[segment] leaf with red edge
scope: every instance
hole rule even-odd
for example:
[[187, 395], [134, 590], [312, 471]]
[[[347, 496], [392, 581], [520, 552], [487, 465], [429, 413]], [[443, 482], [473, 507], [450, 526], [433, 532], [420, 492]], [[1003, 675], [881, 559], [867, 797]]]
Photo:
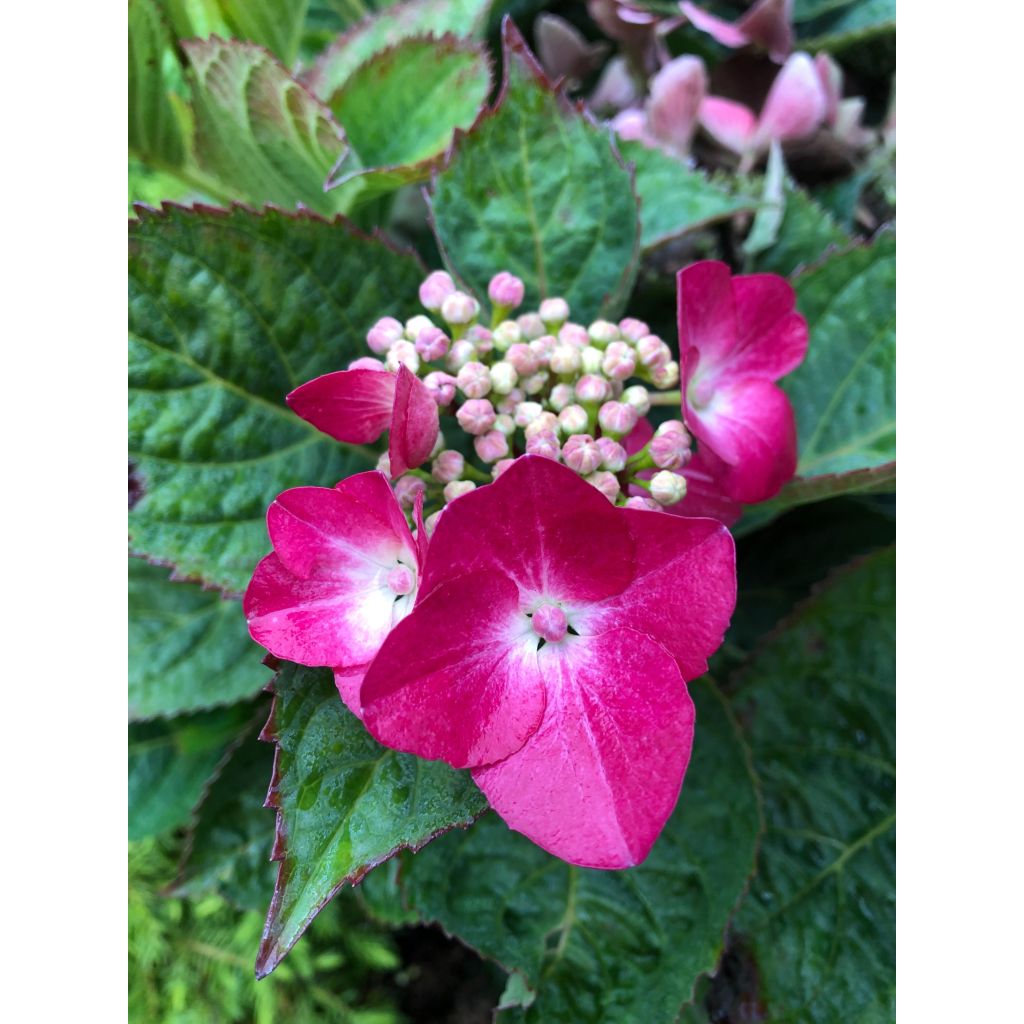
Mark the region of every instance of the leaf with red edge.
[[330, 670], [303, 668], [285, 662], [273, 684], [275, 703], [262, 737], [276, 743], [274, 769], [266, 805], [277, 810], [277, 829], [272, 858], [280, 861], [278, 878], [256, 963], [257, 976], [263, 977], [274, 969], [323, 906], [345, 885], [356, 884], [368, 871], [403, 849], [418, 849], [437, 836], [456, 827], [467, 827], [486, 807], [486, 801], [466, 773], [454, 771], [443, 763], [425, 761], [381, 747], [340, 701]]

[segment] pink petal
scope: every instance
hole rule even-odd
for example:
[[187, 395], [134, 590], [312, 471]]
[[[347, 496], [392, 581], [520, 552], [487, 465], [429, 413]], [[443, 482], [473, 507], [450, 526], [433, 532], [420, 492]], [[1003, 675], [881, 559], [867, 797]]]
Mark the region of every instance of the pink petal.
[[741, 504], [730, 498], [722, 491], [710, 466], [710, 458], [702, 448], [697, 450], [682, 471], [687, 483], [687, 492], [682, 502], [664, 509], [669, 513], [686, 517], [705, 517], [715, 519], [729, 527], [739, 519], [743, 510]]
[[595, 605], [575, 617], [576, 628], [581, 635], [600, 634], [617, 627], [629, 627], [650, 636], [674, 656], [686, 681], [697, 677], [707, 670], [707, 658], [720, 646], [736, 602], [735, 546], [732, 537], [724, 525], [714, 519], [692, 518], [625, 508], [622, 512], [636, 543], [637, 573], [629, 589]]
[[390, 473], [394, 479], [411, 469], [417, 467], [427, 460], [436, 441], [439, 428], [439, 416], [437, 404], [424, 384], [406, 366], [400, 365], [394, 388], [393, 410], [389, 415], [390, 426], [389, 447]]
[[480, 569], [496, 569], [519, 586], [526, 597], [541, 595], [568, 602], [598, 600], [623, 590], [634, 575], [633, 542], [620, 514], [601, 493], [567, 467], [541, 456], [521, 455], [495, 482], [464, 495], [447, 506], [431, 539], [430, 556], [420, 591], [423, 596], [446, 580]]
[[758, 44], [767, 51], [774, 61], [782, 63], [792, 51], [793, 43], [792, 14], [793, 0], [758, 0], [737, 23], [737, 26], [750, 42]]
[[738, 342], [722, 372], [739, 377], [755, 376], [770, 380], [776, 380], [795, 369], [805, 358], [808, 341], [808, 331], [805, 319], [795, 311], [796, 296], [792, 286], [782, 277], [772, 274], [756, 274], [733, 277], [732, 285], [738, 329]]
[[360, 697], [361, 688], [367, 666], [363, 666], [350, 669], [335, 669], [334, 676], [337, 689], [342, 700], [348, 709], [358, 718], [362, 719], [362, 713]]
[[758, 122], [752, 111], [743, 104], [717, 96], [707, 96], [701, 105], [699, 119], [700, 123], [716, 141], [735, 153], [742, 154], [752, 146]]
[[703, 62], [698, 56], [682, 56], [666, 64], [651, 81], [651, 91], [647, 109], [653, 135], [681, 155], [688, 151], [697, 123], [697, 117], [707, 88], [707, 78]]
[[[519, 588], [501, 573], [487, 570], [466, 575], [437, 586], [391, 633], [366, 674], [361, 693], [365, 725], [382, 744], [430, 759], [442, 759], [457, 768], [486, 764], [506, 757], [518, 750], [540, 724], [547, 699], [537, 664], [537, 638], [520, 606]], [[441, 524], [467, 499], [465, 495], [446, 509]]]
[[764, 380], [749, 379], [733, 381], [717, 387], [709, 404], [703, 408], [694, 408], [684, 390], [684, 415], [686, 424], [693, 434], [726, 464], [717, 481], [725, 494], [739, 502], [751, 504], [772, 498], [795, 473], [797, 461], [797, 444], [795, 418], [787, 396], [774, 384]]
[[644, 448], [654, 436], [654, 429], [647, 417], [640, 417], [634, 429], [623, 439], [622, 444], [629, 456], [635, 454]]
[[824, 119], [825, 123], [830, 125], [834, 124], [839, 101], [842, 97], [843, 81], [843, 74], [840, 67], [828, 53], [820, 52], [814, 58], [815, 65], [826, 101]]
[[364, 369], [334, 372], [317, 378], [302, 385], [286, 396], [287, 403], [298, 415], [332, 438], [347, 443], [363, 444], [376, 441], [391, 422], [396, 378], [390, 372]]
[[733, 24], [706, 12], [691, 2], [681, 2], [680, 8], [689, 21], [699, 30], [710, 35], [718, 42], [725, 46], [732, 48], [739, 48], [749, 43], [749, 38], [745, 32], [741, 30], [737, 24]]
[[[685, 371], [688, 350], [698, 350], [701, 374], [711, 373], [726, 363], [739, 341], [732, 276], [728, 266], [721, 261], [701, 261], [685, 268], [677, 274], [678, 320], [680, 355]], [[684, 380], [684, 390], [689, 381]]]
[[794, 53], [786, 62], [772, 83], [757, 125], [756, 140], [758, 146], [766, 146], [772, 140], [787, 141], [801, 139], [813, 133], [823, 122], [827, 107], [827, 98], [813, 61], [807, 53]]
[[548, 706], [541, 726], [518, 752], [498, 763], [473, 770], [473, 778], [508, 825], [562, 860], [582, 866], [611, 869], [629, 867], [644, 860], [676, 804], [692, 747], [694, 708], [672, 656], [648, 637], [625, 628], [592, 637], [567, 637], [561, 643], [545, 645], [537, 654], [548, 690]]

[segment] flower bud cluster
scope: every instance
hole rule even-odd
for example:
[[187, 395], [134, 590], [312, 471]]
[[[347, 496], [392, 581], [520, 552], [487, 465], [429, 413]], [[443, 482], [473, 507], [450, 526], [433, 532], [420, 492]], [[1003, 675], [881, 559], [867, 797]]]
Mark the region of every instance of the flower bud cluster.
[[[629, 457], [626, 440], [651, 406], [651, 390], [678, 387], [679, 367], [669, 346], [637, 318], [574, 323], [569, 303], [559, 296], [546, 297], [535, 310], [520, 310], [526, 294], [524, 282], [508, 271], [497, 272], [487, 287], [490, 321], [484, 324], [481, 303], [443, 271], [434, 271], [420, 284], [419, 299], [427, 314], [417, 313], [404, 321], [385, 315], [370, 328], [366, 341], [375, 358], [358, 359], [353, 366], [396, 372], [403, 366], [420, 377], [443, 414], [452, 415], [466, 437], [454, 449], [440, 445], [428, 466], [408, 474], [395, 483], [402, 504], [410, 509], [422, 493], [427, 502], [451, 501], [504, 472], [518, 455], [529, 453], [564, 463], [618, 505], [657, 509], [683, 499], [686, 483], [680, 472], [690, 458], [691, 441], [681, 423], [664, 425], [646, 447]], [[644, 487], [651, 497], [629, 496], [630, 484]], [[635, 473], [657, 471], [651, 480], [640, 480]], [[427, 516], [428, 531], [437, 514]]]

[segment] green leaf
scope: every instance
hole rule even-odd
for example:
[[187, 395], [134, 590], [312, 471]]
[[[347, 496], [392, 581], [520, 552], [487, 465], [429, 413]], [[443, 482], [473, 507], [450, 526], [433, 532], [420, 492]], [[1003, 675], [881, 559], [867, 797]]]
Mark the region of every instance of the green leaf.
[[402, 184], [427, 179], [432, 161], [441, 155], [450, 143], [454, 129], [469, 129], [486, 102], [492, 84], [486, 51], [475, 45], [460, 42], [452, 35], [437, 39], [427, 36], [407, 39], [365, 61], [331, 99], [330, 108], [344, 127], [350, 142], [364, 167], [404, 170], [402, 174], [393, 176]]
[[138, 559], [128, 559], [129, 644], [128, 693], [130, 719], [140, 719], [167, 716], [216, 707], [253, 696], [268, 683], [271, 674], [261, 665], [262, 651], [250, 639], [240, 604], [192, 583], [169, 581], [167, 570], [147, 564]]
[[288, 208], [303, 206], [324, 214], [339, 212], [339, 195], [324, 193], [325, 185], [348, 150], [344, 135], [328, 109], [302, 86], [267, 51], [251, 43], [214, 39], [190, 40], [181, 44], [191, 63], [195, 125], [195, 153], [198, 164], [207, 173], [219, 179], [229, 193], [257, 204], [269, 202]]
[[800, 49], [838, 51], [877, 36], [894, 34], [896, 21], [896, 0], [856, 0], [842, 4], [836, 4], [834, 9], [818, 17], [800, 24], [798, 35]]
[[264, 808], [267, 783], [273, 768], [273, 750], [272, 745], [259, 741], [253, 731], [235, 751], [196, 809], [197, 822], [191, 829], [174, 893], [194, 898], [215, 892], [241, 910], [263, 911], [274, 886], [275, 869], [270, 859], [274, 838], [273, 816]]
[[168, 168], [175, 168], [185, 160], [185, 149], [180, 126], [168, 94], [169, 90], [163, 69], [164, 59], [170, 59], [170, 33], [154, 0], [128, 0], [128, 92], [129, 100], [128, 123], [129, 148], [143, 160]]
[[128, 770], [129, 840], [162, 834], [187, 822], [205, 787], [252, 720], [253, 705], [236, 705], [230, 708], [194, 715], [131, 725], [128, 732]]
[[544, 296], [564, 296], [578, 321], [586, 322], [598, 316], [615, 317], [621, 309], [635, 281], [640, 236], [637, 205], [630, 174], [611, 147], [609, 132], [594, 125], [550, 86], [515, 26], [507, 18], [503, 27], [504, 83], [497, 107], [457, 144], [447, 168], [436, 177], [430, 199], [434, 229], [447, 264], [480, 296], [485, 295], [489, 278], [499, 270], [509, 270], [526, 282], [526, 308], [534, 308]]
[[882, 465], [895, 459], [895, 233], [887, 230], [870, 245], [858, 246], [835, 255], [794, 279], [798, 309], [807, 318], [811, 340], [805, 362], [781, 383], [794, 405], [797, 420], [800, 458], [797, 473], [802, 476], [839, 473]]
[[787, 180], [783, 193], [784, 211], [776, 234], [770, 245], [757, 252], [750, 267], [754, 271], [790, 275], [800, 267], [817, 261], [831, 248], [850, 246], [851, 238], [819, 204], [800, 188]]
[[670, 1024], [690, 997], [696, 977], [716, 966], [725, 927], [750, 875], [759, 827], [758, 803], [742, 743], [718, 693], [707, 679], [691, 684], [698, 720], [693, 754], [677, 809], [643, 865], [623, 871], [597, 871], [570, 866], [541, 850], [490, 814], [464, 834], [453, 834], [405, 861], [399, 878], [412, 907], [507, 969], [520, 971], [537, 998], [519, 1019], [555, 1024]]
[[282, 862], [257, 961], [257, 975], [262, 977], [274, 969], [320, 910], [343, 886], [356, 883], [370, 870], [406, 848], [418, 849], [446, 830], [470, 825], [487, 803], [466, 772], [456, 772], [443, 763], [426, 761], [381, 747], [341, 702], [329, 670], [313, 670], [285, 664], [276, 678], [274, 707], [264, 735], [277, 743], [275, 769], [266, 804], [278, 810], [274, 857]]
[[292, 65], [297, 54], [309, 0], [218, 0], [221, 12], [235, 36], [265, 46], [287, 65]]
[[332, 104], [335, 95], [359, 66], [375, 54], [409, 37], [428, 34], [442, 35], [449, 32], [459, 37], [469, 37], [479, 35], [485, 23], [492, 0], [413, 0], [383, 9], [362, 21], [340, 37], [321, 55], [304, 81], [316, 95]]
[[642, 247], [646, 250], [729, 217], [736, 213], [751, 210], [758, 204], [755, 198], [735, 193], [724, 185], [712, 181], [703, 173], [658, 150], [648, 148], [637, 142], [619, 142], [619, 149], [624, 159], [634, 165], [636, 191], [640, 201]]
[[167, 208], [160, 214], [146, 210], [129, 228], [129, 327], [130, 331], [129, 450], [143, 493], [128, 517], [133, 551], [175, 566], [180, 574], [235, 593], [242, 593], [257, 561], [269, 548], [264, 522], [266, 507], [281, 490], [302, 485], [330, 486], [349, 474], [373, 467], [375, 457], [361, 449], [343, 448], [294, 415], [284, 404], [284, 396], [298, 384], [344, 366], [365, 350], [365, 333], [376, 320], [414, 296], [423, 271], [415, 258], [360, 234], [344, 222], [236, 209], [227, 212]]
[[734, 926], [750, 947], [760, 981], [759, 999], [769, 1021], [878, 1022], [893, 1020], [895, 948], [895, 551], [889, 548], [842, 572], [790, 619], [752, 660], [733, 704], [743, 722], [764, 797], [767, 831], [760, 847], [758, 874]]

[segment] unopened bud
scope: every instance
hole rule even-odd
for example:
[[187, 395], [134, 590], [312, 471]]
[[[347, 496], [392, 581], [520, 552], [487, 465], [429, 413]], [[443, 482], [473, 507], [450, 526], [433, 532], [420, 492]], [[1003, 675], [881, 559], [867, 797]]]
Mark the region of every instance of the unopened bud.
[[404, 329], [404, 334], [406, 339], [412, 342], [416, 341], [421, 333], [436, 326], [433, 323], [428, 317], [422, 315], [418, 315], [409, 319], [406, 323]]
[[650, 396], [648, 390], [642, 385], [634, 385], [625, 389], [620, 397], [622, 401], [636, 409], [638, 416], [645, 416], [650, 410]]
[[458, 479], [463, 475], [465, 460], [461, 453], [455, 450], [445, 450], [436, 457], [431, 467], [431, 475], [440, 482], [446, 484]]
[[586, 374], [598, 374], [602, 372], [601, 368], [604, 356], [602, 351], [593, 345], [589, 345], [580, 350], [582, 372]]
[[525, 288], [523, 281], [505, 270], [495, 275], [491, 280], [488, 287], [488, 296], [492, 303], [506, 310], [511, 310], [523, 303]]
[[636, 350], [639, 363], [650, 370], [655, 370], [667, 364], [671, 359], [672, 354], [670, 349], [661, 339], [654, 335], [646, 335], [636, 343]]
[[581, 403], [599, 404], [610, 399], [610, 387], [608, 382], [605, 378], [592, 373], [588, 373], [581, 377], [575, 385], [575, 396]]
[[613, 473], [621, 472], [625, 467], [628, 457], [626, 450], [623, 446], [609, 437], [603, 436], [596, 441], [602, 455], [602, 468]]
[[601, 451], [592, 437], [581, 433], [568, 437], [562, 447], [562, 457], [565, 464], [578, 473], [585, 476], [598, 470], [602, 461]]
[[475, 359], [477, 353], [472, 343], [464, 339], [453, 342], [450, 347], [446, 361], [446, 367], [451, 373], [456, 373], [467, 363]]
[[509, 452], [508, 440], [501, 431], [494, 429], [474, 438], [474, 447], [479, 458], [485, 463], [491, 463], [506, 457]]
[[497, 480], [507, 469], [511, 467], [515, 460], [516, 459], [507, 458], [497, 461], [492, 467], [492, 479]]
[[604, 471], [597, 471], [585, 477], [588, 482], [606, 496], [610, 501], [614, 503], [620, 492], [621, 488], [618, 480], [612, 472]]
[[633, 375], [636, 368], [636, 359], [634, 351], [630, 345], [621, 341], [614, 341], [609, 344], [602, 362], [602, 369], [605, 374], [616, 380], [624, 380]]
[[664, 435], [671, 434], [681, 435], [686, 439], [686, 443], [690, 444], [690, 436], [685, 426], [681, 420], [666, 420], [659, 425], [655, 430], [654, 435], [659, 437]]
[[420, 358], [413, 343], [409, 341], [398, 341], [391, 346], [386, 356], [385, 362], [386, 368], [392, 372], [397, 373], [400, 366], [405, 365], [414, 375], [418, 372], [420, 365]]
[[574, 323], [566, 323], [558, 330], [558, 339], [561, 343], [572, 345], [581, 349], [587, 347], [590, 343], [590, 338], [586, 328], [581, 325]]
[[483, 398], [489, 394], [491, 389], [491, 377], [488, 367], [482, 363], [475, 361], [469, 361], [460, 368], [457, 375], [457, 382], [459, 388], [467, 398], [476, 399]]
[[445, 299], [456, 291], [456, 286], [450, 275], [443, 271], [435, 271], [430, 274], [419, 287], [419, 295], [421, 303], [424, 307], [432, 312], [439, 312]]
[[512, 415], [508, 413], [500, 413], [496, 418], [494, 428], [509, 438], [516, 430], [516, 424]]
[[649, 443], [648, 448], [651, 459], [659, 469], [668, 470], [675, 470], [680, 469], [690, 460], [690, 438], [684, 433], [669, 432], [655, 436]]
[[614, 437], [621, 437], [630, 433], [636, 425], [639, 417], [636, 409], [623, 402], [611, 401], [605, 403], [598, 412], [598, 420], [603, 432]]
[[587, 411], [581, 406], [577, 404], [571, 404], [563, 409], [558, 416], [558, 423], [563, 433], [567, 435], [583, 434], [588, 428], [589, 418]]
[[556, 434], [559, 428], [559, 419], [552, 412], [544, 411], [532, 421], [527, 426], [524, 431], [527, 440], [540, 434], [546, 432]]
[[547, 333], [544, 323], [540, 316], [536, 313], [529, 313], [518, 316], [516, 322], [523, 336], [528, 340], [532, 340], [540, 337]]
[[517, 405], [514, 415], [514, 421], [517, 426], [525, 428], [544, 411], [541, 404], [533, 401], [523, 401]]
[[455, 500], [459, 497], [472, 491], [476, 488], [476, 484], [471, 481], [458, 480], [448, 483], [443, 490], [443, 494], [446, 502], [451, 502]]
[[456, 392], [456, 378], [447, 373], [439, 371], [434, 371], [426, 375], [423, 382], [439, 406], [443, 407], [449, 405], [454, 399]]
[[512, 345], [522, 342], [524, 335], [516, 321], [506, 320], [498, 324], [492, 332], [493, 341], [496, 349], [503, 352], [508, 350]]
[[519, 375], [514, 365], [509, 361], [498, 361], [490, 369], [490, 384], [493, 391], [501, 395], [507, 395], [514, 389], [519, 379]]
[[479, 303], [471, 296], [459, 291], [455, 291], [444, 299], [441, 308], [441, 315], [446, 322], [451, 325], [463, 325], [470, 324], [479, 315]]
[[575, 396], [575, 391], [573, 385], [565, 383], [561, 383], [554, 386], [549, 397], [549, 405], [557, 412], [562, 411], [565, 407], [574, 402]]
[[375, 468], [386, 476], [390, 478], [390, 461], [388, 453], [386, 452], [379, 455]]
[[424, 522], [424, 527], [428, 538], [432, 536], [439, 520], [444, 511], [443, 508], [428, 516]]
[[549, 365], [552, 372], [565, 376], [573, 375], [579, 372], [582, 362], [579, 349], [571, 345], [559, 344], [552, 351], [549, 360]]
[[493, 334], [489, 329], [479, 324], [473, 324], [466, 333], [465, 338], [474, 345], [478, 353], [482, 355], [491, 352], [494, 348]]
[[437, 457], [440, 453], [446, 449], [446, 441], [442, 432], [439, 430], [433, 446], [428, 457], [432, 459]]
[[686, 493], [686, 481], [684, 477], [676, 473], [666, 470], [662, 470], [654, 475], [650, 482], [650, 490], [652, 498], [660, 505], [667, 506], [676, 504], [684, 498]]
[[551, 354], [558, 345], [558, 340], [552, 335], [545, 334], [528, 342], [530, 350], [536, 355], [542, 365], [547, 365]]
[[396, 481], [394, 485], [395, 495], [400, 504], [405, 508], [412, 508], [415, 502], [417, 494], [424, 492], [426, 488], [426, 482], [418, 477], [411, 475], [404, 475]]
[[404, 329], [401, 323], [393, 317], [383, 317], [377, 321], [367, 334], [367, 342], [371, 350], [380, 355], [386, 354], [390, 346], [404, 337]]
[[456, 417], [461, 427], [468, 433], [475, 435], [481, 435], [490, 430], [496, 420], [496, 413], [491, 402], [486, 399], [472, 399], [462, 404], [456, 413]]
[[620, 333], [626, 339], [635, 343], [645, 336], [651, 333], [647, 323], [635, 318], [626, 318], [620, 321], [619, 326]]
[[570, 311], [568, 303], [562, 297], [552, 297], [541, 302], [538, 312], [542, 321], [551, 327], [558, 327], [568, 319]]
[[606, 320], [597, 320], [590, 324], [588, 331], [589, 336], [593, 344], [603, 349], [610, 343], [620, 339], [620, 332], [618, 326]]
[[522, 387], [526, 394], [530, 395], [534, 395], [538, 394], [544, 390], [550, 378], [550, 374], [546, 370], [542, 370], [533, 374], [521, 381]]
[[529, 344], [518, 342], [509, 347], [506, 356], [507, 361], [514, 367], [519, 375], [529, 376], [541, 368], [541, 360], [538, 354], [534, 352]]
[[367, 369], [381, 371], [386, 371], [386, 366], [382, 361], [373, 357], [360, 357], [349, 363], [347, 368], [350, 370], [363, 369]]
[[387, 578], [387, 585], [392, 592], [399, 596], [405, 596], [415, 590], [417, 581], [415, 572], [410, 568], [401, 564], [399, 564], [389, 571]]
[[679, 384], [680, 375], [680, 371], [678, 363], [674, 361], [670, 361], [663, 366], [652, 370], [652, 381], [656, 387], [663, 390], [674, 387]]
[[536, 434], [527, 440], [526, 449], [527, 453], [537, 455], [548, 458], [554, 461], [559, 461], [561, 449], [558, 439], [554, 432], [548, 430]]
[[507, 395], [501, 396], [493, 396], [497, 399], [501, 399], [496, 402], [496, 408], [499, 413], [514, 415], [515, 410], [519, 403], [523, 401], [525, 397], [525, 393], [521, 388], [515, 387]]
[[450, 340], [439, 327], [431, 327], [421, 331], [415, 342], [415, 348], [423, 361], [430, 362], [440, 360], [447, 354], [450, 344]]
[[633, 509], [653, 511], [661, 511], [661, 506], [652, 499], [644, 496], [631, 496], [626, 501], [624, 507]]

